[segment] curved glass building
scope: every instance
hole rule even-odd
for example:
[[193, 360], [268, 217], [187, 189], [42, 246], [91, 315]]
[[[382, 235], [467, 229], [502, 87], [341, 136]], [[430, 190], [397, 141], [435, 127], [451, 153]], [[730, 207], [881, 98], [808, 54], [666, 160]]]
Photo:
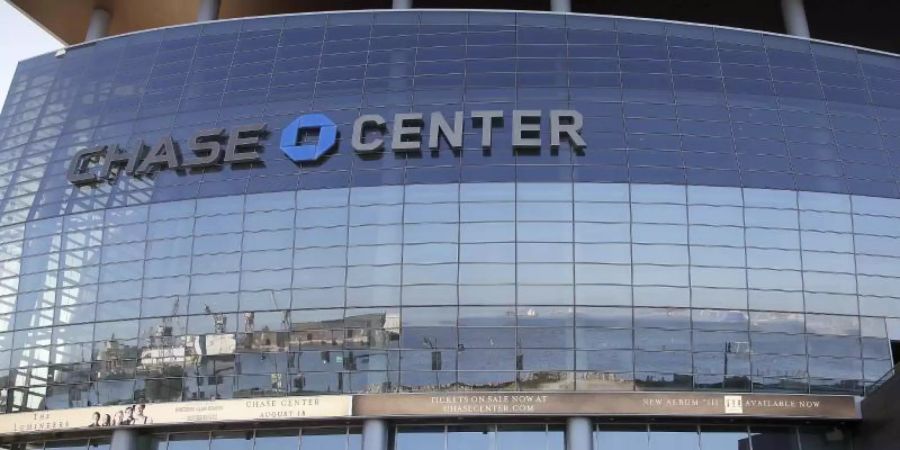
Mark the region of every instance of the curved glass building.
[[[860, 418], [855, 405], [893, 365], [891, 344], [900, 331], [900, 57], [879, 51], [766, 32], [678, 22], [576, 13], [412, 9], [298, 13], [118, 30], [126, 34], [85, 41], [20, 63], [0, 117], [0, 419], [7, 448], [222, 449], [301, 448], [386, 450], [850, 449]], [[13, 2], [54, 31], [35, 2]]]

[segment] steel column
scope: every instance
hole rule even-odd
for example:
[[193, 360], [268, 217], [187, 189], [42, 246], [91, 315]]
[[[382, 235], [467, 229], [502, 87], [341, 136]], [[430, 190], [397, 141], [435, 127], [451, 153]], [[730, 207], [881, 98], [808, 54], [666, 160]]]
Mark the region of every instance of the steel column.
[[200, 22], [217, 20], [219, 12], [220, 6], [220, 0], [201, 0], [200, 6], [199, 6], [197, 14], [197, 22]]
[[129, 429], [117, 429], [113, 431], [110, 450], [137, 450], [138, 444], [138, 434], [136, 429]]
[[810, 38], [810, 33], [803, 0], [781, 0], [781, 5], [785, 24], [788, 34], [799, 37]]
[[105, 37], [108, 33], [109, 23], [111, 17], [109, 12], [101, 8], [95, 8], [92, 12], [85, 37], [85, 41], [91, 41]]
[[388, 442], [388, 425], [386, 420], [380, 419], [366, 419], [363, 424], [363, 441], [362, 450], [387, 450]]
[[571, 0], [551, 0], [551, 10], [555, 12], [562, 12], [566, 13], [571, 12]]
[[591, 419], [584, 417], [571, 417], [567, 419], [566, 428], [566, 450], [592, 450], [593, 446], [593, 433]]

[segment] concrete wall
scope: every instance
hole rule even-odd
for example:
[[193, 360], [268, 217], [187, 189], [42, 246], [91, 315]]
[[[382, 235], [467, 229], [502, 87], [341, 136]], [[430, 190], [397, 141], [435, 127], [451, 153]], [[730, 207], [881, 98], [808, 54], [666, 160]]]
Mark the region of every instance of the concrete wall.
[[856, 434], [854, 446], [855, 450], [880, 450], [894, 448], [900, 443], [900, 404], [897, 400], [900, 396], [900, 376], [895, 375], [889, 379], [877, 390], [865, 398], [861, 404], [861, 409], [863, 420]]

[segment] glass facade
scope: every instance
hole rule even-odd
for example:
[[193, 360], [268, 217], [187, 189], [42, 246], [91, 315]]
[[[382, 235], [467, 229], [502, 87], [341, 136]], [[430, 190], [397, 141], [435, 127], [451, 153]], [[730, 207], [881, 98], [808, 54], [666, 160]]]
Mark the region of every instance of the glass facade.
[[712, 425], [648, 425], [599, 425], [594, 433], [594, 449], [599, 450], [752, 450], [813, 450], [851, 450], [850, 435], [842, 427], [826, 426], [802, 426], [798, 427], [774, 426]]
[[61, 440], [57, 440], [46, 442], [29, 442], [24, 444], [11, 446], [11, 448], [26, 450], [81, 450], [110, 450], [110, 438], [79, 439]]
[[515, 450], [525, 448], [540, 450], [565, 450], [564, 425], [528, 424], [474, 424], [472, 425], [429, 425], [399, 426], [394, 430], [392, 450], [417, 450], [421, 449], [442, 450]]
[[57, 408], [86, 405], [296, 394], [413, 391], [438, 389], [602, 390], [611, 389], [692, 389], [858, 393], [892, 366], [885, 318], [893, 316], [900, 283], [896, 237], [900, 218], [870, 215], [900, 201], [831, 194], [715, 187], [576, 183], [475, 183], [330, 189], [209, 198], [111, 209], [31, 222], [19, 228], [27, 237], [23, 244], [11, 241], [3, 249], [21, 267], [16, 298], [33, 302], [6, 317], [15, 330], [7, 334], [11, 395], [25, 395], [35, 406]]
[[[0, 383], [5, 412], [110, 404], [298, 394], [457, 390], [697, 390], [859, 394], [891, 367], [889, 333], [900, 325], [900, 96], [900, 58], [772, 35], [641, 20], [526, 13], [387, 11], [279, 16], [178, 27], [107, 39], [21, 63], [0, 119]], [[491, 150], [480, 147], [481, 130], [467, 126], [462, 149], [357, 155], [345, 135], [334, 150], [315, 163], [293, 164], [276, 147], [279, 130], [302, 113], [324, 113], [346, 131], [358, 115], [461, 110], [574, 109], [583, 113], [586, 147], [513, 151], [509, 121], [496, 128]], [[193, 171], [168, 171], [80, 188], [68, 184], [65, 173], [75, 151], [112, 142], [130, 150], [168, 135], [183, 142], [197, 130], [264, 122], [273, 135], [263, 143], [262, 161]], [[547, 450], [559, 443], [547, 428]]]
[[[300, 428], [215, 431], [211, 432], [185, 432], [154, 434], [143, 437], [139, 448], [149, 450], [287, 450], [291, 449], [340, 450], [361, 450], [361, 430], [353, 427], [332, 427], [326, 428], [307, 427]], [[22, 443], [11, 447], [18, 450], [110, 450], [110, 441], [106, 439], [89, 439]]]
[[[842, 427], [809, 425], [797, 426], [693, 425], [617, 425], [599, 424], [593, 433], [594, 448], [600, 450], [752, 450], [766, 450], [851, 450], [850, 433]], [[399, 425], [393, 431], [391, 450], [517, 450], [525, 448], [539, 450], [565, 450], [564, 424], [529, 424]], [[141, 448], [152, 450], [294, 450], [300, 449], [333, 450], [361, 450], [360, 429], [341, 427], [332, 428], [266, 429], [236, 431], [184, 432], [149, 435]], [[29, 442], [13, 448], [24, 450], [109, 450], [109, 439], [83, 439], [59, 441]]]

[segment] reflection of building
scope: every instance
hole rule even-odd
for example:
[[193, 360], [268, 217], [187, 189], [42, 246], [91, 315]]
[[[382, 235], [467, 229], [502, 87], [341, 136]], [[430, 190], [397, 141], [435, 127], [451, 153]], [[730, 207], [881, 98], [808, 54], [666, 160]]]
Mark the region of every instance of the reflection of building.
[[240, 342], [240, 347], [245, 350], [254, 351], [261, 351], [265, 352], [270, 351], [283, 351], [287, 350], [288, 332], [268, 331], [267, 330], [248, 333], [241, 333], [237, 335]]
[[145, 367], [149, 367], [176, 364], [183, 364], [186, 360], [186, 352], [184, 347], [160, 347], [158, 348], [145, 348], [141, 350], [141, 365]]
[[156, 325], [156, 327], [150, 335], [147, 346], [141, 348], [140, 361], [141, 366], [150, 369], [170, 365], [177, 365], [184, 364], [186, 360], [186, 350], [184, 346], [182, 336], [173, 336], [173, 328], [169, 320]]
[[334, 320], [291, 324], [291, 348], [300, 349], [311, 348], [309, 349], [332, 347], [339, 348], [343, 346], [350, 348], [356, 347], [367, 348], [387, 348], [390, 342], [398, 340], [400, 332], [400, 319], [397, 313], [355, 316]]
[[95, 375], [98, 379], [125, 377], [130, 376], [134, 369], [134, 361], [138, 350], [135, 346], [124, 343], [118, 340], [114, 337], [110, 340], [102, 342], [102, 348], [97, 358], [99, 362], [99, 369]]
[[208, 356], [231, 355], [235, 353], [237, 346], [237, 342], [234, 334], [212, 334], [210, 335], [200, 335], [188, 336], [186, 339], [188, 343], [187, 347], [190, 349], [192, 355], [198, 357]]
[[[597, 394], [767, 395], [816, 400], [820, 394], [863, 396], [894, 363], [900, 313], [900, 64], [896, 55], [801, 37], [812, 27], [815, 38], [843, 40], [891, 52], [899, 49], [892, 23], [854, 31], [854, 24], [898, 15], [849, 2], [754, 1], [706, 2], [599, 1], [461, 2], [475, 8], [520, 7], [529, 11], [437, 10], [434, 0], [394, 1], [408, 11], [385, 10], [386, 2], [162, 2], [9, 0], [73, 47], [21, 62], [0, 117], [0, 381], [0, 397], [10, 411], [253, 397], [454, 392], [500, 395], [526, 393]], [[795, 422], [782, 416], [732, 417], [713, 409], [683, 421], [666, 412], [627, 411], [638, 445], [661, 442], [695, 450], [707, 426], [743, 424], [724, 448], [775, 446], [785, 433], [797, 444], [829, 427], [856, 428], [828, 410]], [[440, 437], [412, 448], [500, 450], [526, 448], [530, 438], [506, 441], [512, 420], [474, 415], [436, 417], [423, 413], [414, 418], [366, 417], [398, 444], [408, 423], [435, 424], [424, 436]], [[534, 446], [558, 450], [568, 434], [623, 422], [584, 409], [577, 415], [532, 412], [520, 421], [563, 439]], [[197, 427], [252, 430], [256, 423], [221, 424], [204, 411]], [[308, 449], [306, 429], [281, 447]], [[313, 446], [356, 450], [350, 432], [342, 444]], [[99, 39], [106, 15], [114, 36]], [[452, 440], [470, 426], [472, 443]], [[334, 425], [305, 419], [302, 426]], [[701, 20], [707, 25], [656, 19]], [[81, 40], [93, 15], [90, 39]]]
[[151, 347], [155, 347], [170, 346], [174, 344], [173, 328], [170, 322], [164, 322], [156, 325], [154, 330], [149, 337]]

